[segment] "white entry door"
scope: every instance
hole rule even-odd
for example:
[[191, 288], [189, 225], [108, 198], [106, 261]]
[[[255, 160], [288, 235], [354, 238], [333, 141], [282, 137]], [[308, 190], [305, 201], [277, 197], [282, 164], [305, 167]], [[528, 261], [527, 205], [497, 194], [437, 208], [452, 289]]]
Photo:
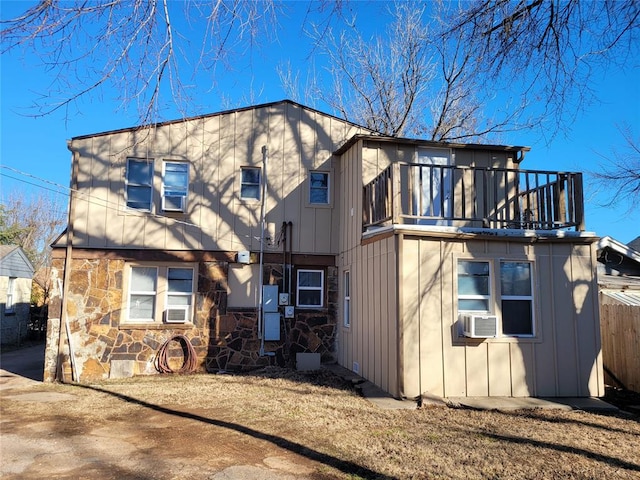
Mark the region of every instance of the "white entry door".
[[[450, 149], [428, 148], [419, 148], [417, 152], [417, 163], [430, 166], [427, 168], [419, 168], [414, 178], [415, 185], [414, 190], [414, 214], [435, 217], [449, 217], [451, 212], [451, 186], [450, 177], [451, 173], [448, 168], [440, 168], [450, 166], [451, 162]], [[416, 223], [423, 225], [450, 225], [452, 220], [440, 219], [423, 219]]]

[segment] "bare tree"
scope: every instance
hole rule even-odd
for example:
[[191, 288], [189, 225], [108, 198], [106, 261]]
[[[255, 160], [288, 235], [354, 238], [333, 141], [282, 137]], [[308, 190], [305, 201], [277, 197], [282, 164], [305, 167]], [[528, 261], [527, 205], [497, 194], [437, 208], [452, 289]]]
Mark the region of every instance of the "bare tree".
[[[332, 88], [316, 88], [316, 97], [330, 105], [344, 117], [388, 135], [416, 134], [434, 140], [497, 141], [506, 132], [527, 129], [535, 129], [549, 136], [571, 124], [578, 113], [594, 99], [589, 84], [596, 66], [621, 66], [636, 55], [640, 3], [634, 0], [602, 1], [565, 0], [560, 2], [549, 0], [485, 0], [478, 2], [440, 2], [432, 4], [413, 2], [397, 2], [390, 7], [391, 23], [386, 31], [368, 39], [360, 31], [357, 17], [344, 19], [346, 27], [338, 33], [325, 25], [311, 31], [312, 38], [321, 52], [327, 55]], [[299, 75], [288, 72], [286, 86]], [[299, 92], [300, 88], [290, 87], [289, 92]]]
[[487, 82], [510, 90], [520, 105], [534, 105], [538, 121], [546, 121], [546, 130], [558, 130], [570, 125], [582, 108], [594, 99], [590, 86], [596, 67], [620, 67], [637, 58], [639, 47], [640, 3], [636, 0], [483, 0], [476, 2], [462, 2], [456, 5], [441, 1], [442, 37], [445, 42], [456, 42], [460, 40], [471, 55], [472, 69]]
[[66, 221], [66, 207], [60, 203], [57, 196], [35, 196], [28, 198], [21, 192], [17, 190], [11, 192], [3, 198], [0, 207], [0, 243], [18, 245], [22, 248], [33, 265], [36, 272], [34, 279], [41, 288], [43, 297], [38, 300], [46, 304], [51, 287], [49, 275], [51, 264], [51, 244], [63, 231]]
[[[305, 102], [313, 103], [318, 99], [328, 104], [345, 118], [380, 133], [393, 136], [418, 136], [437, 141], [456, 141], [465, 140], [486, 141], [488, 135], [497, 136], [507, 131], [531, 126], [532, 121], [521, 121], [523, 105], [504, 104], [492, 111], [487, 106], [493, 99], [494, 91], [480, 74], [473, 52], [465, 47], [463, 31], [457, 37], [440, 35], [441, 24], [427, 15], [434, 13], [427, 5], [408, 2], [396, 2], [388, 8], [391, 20], [386, 31], [368, 39], [359, 31], [357, 18], [345, 19], [346, 28], [337, 35], [331, 27], [314, 28], [310, 33], [316, 46], [328, 59], [328, 68], [331, 88], [322, 87], [323, 82], [314, 77], [316, 87], [311, 94], [305, 91]], [[299, 73], [292, 73], [290, 67], [281, 71], [281, 79], [290, 95], [299, 95]]]
[[420, 21], [424, 8], [417, 8], [412, 4], [398, 3], [392, 14], [394, 19], [384, 34], [372, 39], [365, 39], [356, 26], [356, 19], [346, 20], [346, 28], [337, 33], [330, 27], [314, 25], [310, 33], [318, 50], [328, 57], [328, 70], [330, 74], [331, 88], [317, 88], [313, 94], [329, 105], [346, 119], [365, 126], [375, 131], [395, 136], [401, 135], [420, 123], [418, 116], [427, 106], [425, 92], [434, 74], [428, 47], [428, 34]]
[[140, 120], [144, 124], [157, 119], [165, 100], [175, 104], [182, 112], [193, 99], [193, 88], [190, 84], [200, 71], [206, 70], [211, 85], [215, 85], [215, 70], [219, 65], [228, 66], [233, 54], [251, 47], [257, 36], [269, 36], [276, 21], [278, 6], [271, 0], [256, 2], [229, 0], [174, 2], [167, 0], [99, 0], [88, 2], [84, 0], [64, 1], [41, 0], [18, 17], [5, 21], [0, 32], [3, 53], [24, 47], [38, 55], [53, 77], [50, 89], [36, 105], [36, 115], [45, 115], [60, 109], [68, 109], [89, 93], [100, 93], [104, 86], [115, 87], [122, 105], [137, 104]]
[[[3, 243], [9, 243], [19, 245], [25, 252], [36, 270], [50, 264], [50, 244], [61, 234], [66, 223], [66, 206], [62, 206], [55, 196], [48, 197], [43, 195], [27, 198], [24, 193], [16, 190], [9, 193], [2, 201], [0, 205], [2, 215], [0, 237]], [[12, 232], [10, 236], [1, 235], [5, 232]]]
[[[321, 17], [310, 30], [314, 41], [313, 52], [325, 54], [331, 80], [321, 81], [321, 67], [313, 62], [305, 90], [294, 86], [302, 76], [286, 67], [280, 70], [289, 91], [312, 99], [306, 103], [324, 102], [345, 118], [390, 135], [418, 134], [435, 140], [494, 140], [504, 132], [535, 126], [551, 132], [569, 125], [591, 98], [590, 83], [595, 66], [620, 66], [639, 55], [640, 2], [633, 0], [483, 0], [476, 2], [399, 2], [391, 4], [388, 30], [373, 39], [363, 33], [355, 18], [347, 17], [347, 0], [310, 2], [304, 24]], [[208, 90], [216, 84], [216, 69], [233, 66], [241, 54], [256, 46], [270, 45], [277, 35], [279, 18], [286, 13], [286, 1], [194, 0], [183, 2], [164, 0], [70, 0], [65, 2], [41, 0], [16, 18], [4, 22], [0, 31], [3, 52], [24, 48], [38, 53], [53, 76], [52, 86], [37, 105], [37, 115], [72, 107], [78, 99], [109, 86], [115, 88], [123, 105], [137, 104], [142, 124], [156, 120], [167, 103], [175, 104], [184, 113], [202, 91], [203, 72]]]
[[593, 185], [598, 190], [606, 192], [606, 200], [603, 206], [613, 206], [627, 203], [630, 211], [637, 208], [640, 198], [640, 137], [632, 131], [630, 126], [626, 125], [618, 127], [623, 140], [622, 149], [614, 148], [611, 155], [600, 155], [604, 160], [598, 164], [599, 169], [588, 173], [593, 177]]

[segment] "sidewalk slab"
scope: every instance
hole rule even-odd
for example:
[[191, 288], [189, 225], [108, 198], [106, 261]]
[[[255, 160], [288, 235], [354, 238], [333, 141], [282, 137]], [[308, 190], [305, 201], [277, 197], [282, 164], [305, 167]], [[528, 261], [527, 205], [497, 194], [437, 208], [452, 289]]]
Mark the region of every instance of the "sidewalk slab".
[[352, 383], [356, 391], [373, 404], [382, 409], [417, 409], [417, 402], [409, 400], [400, 400], [395, 398], [377, 386], [351, 371], [337, 364], [325, 364], [321, 367], [331, 372]]
[[444, 401], [451, 406], [469, 408], [479, 410], [490, 410], [511, 411], [527, 409], [547, 409], [570, 410], [580, 410], [592, 412], [617, 412], [618, 408], [594, 397], [548, 397], [544, 398], [524, 397], [448, 397]]

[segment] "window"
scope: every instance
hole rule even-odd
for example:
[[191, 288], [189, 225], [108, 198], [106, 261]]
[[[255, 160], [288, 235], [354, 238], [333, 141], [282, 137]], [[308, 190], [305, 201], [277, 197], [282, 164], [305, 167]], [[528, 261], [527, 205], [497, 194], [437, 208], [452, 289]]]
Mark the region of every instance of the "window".
[[147, 211], [151, 211], [153, 184], [153, 160], [145, 160], [127, 159], [126, 180], [126, 207]]
[[309, 202], [312, 204], [329, 204], [329, 172], [310, 171], [310, 193]]
[[128, 285], [127, 316], [123, 319], [123, 323], [186, 323], [193, 317], [195, 267], [175, 266], [133, 265], [129, 268]]
[[193, 268], [168, 268], [167, 280], [168, 278], [166, 320], [168, 322], [185, 322], [190, 316], [190, 312], [193, 289]]
[[491, 296], [490, 290], [491, 286], [490, 277], [490, 267], [489, 262], [467, 261], [458, 261], [458, 309], [464, 311], [474, 311], [489, 312], [491, 308], [490, 306]]
[[182, 162], [173, 162], [165, 161], [163, 167], [163, 190], [162, 209], [166, 211], [176, 211], [185, 212], [189, 180], [189, 164]]
[[499, 312], [501, 318], [502, 336], [525, 337], [535, 335], [534, 323], [533, 274], [533, 263], [526, 261], [501, 260], [496, 266], [496, 270], [499, 264], [499, 285], [495, 286], [497, 292], [492, 295], [492, 261], [481, 261], [459, 260], [457, 281], [458, 291], [458, 311], [463, 312], [477, 312], [482, 314]]
[[345, 327], [350, 327], [350, 272], [345, 270], [344, 275], [344, 294], [343, 317], [343, 323]]
[[241, 180], [240, 197], [244, 199], [251, 199], [260, 200], [261, 181], [260, 172], [260, 168], [250, 167], [243, 167], [241, 170]]
[[503, 261], [500, 266], [501, 301], [502, 313], [502, 330], [504, 335], [519, 336], [531, 336], [534, 334], [533, 325], [533, 306], [532, 285], [531, 264], [527, 262], [519, 262]]
[[131, 276], [129, 300], [129, 312], [128, 319], [137, 321], [154, 321], [155, 314], [156, 290], [158, 272], [156, 267], [131, 267]]
[[297, 307], [323, 307], [323, 302], [324, 276], [324, 271], [320, 270], [297, 270]]
[[15, 309], [15, 291], [16, 277], [9, 277], [8, 280], [6, 299], [5, 309], [5, 313], [13, 313]]

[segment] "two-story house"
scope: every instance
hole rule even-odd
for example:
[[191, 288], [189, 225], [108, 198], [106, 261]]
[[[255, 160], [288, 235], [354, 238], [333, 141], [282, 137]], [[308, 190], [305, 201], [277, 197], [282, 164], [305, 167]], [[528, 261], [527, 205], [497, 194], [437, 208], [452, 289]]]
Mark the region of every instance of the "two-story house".
[[[70, 364], [78, 380], [156, 373], [159, 349], [177, 335], [187, 339], [200, 370], [219, 371], [292, 364], [298, 353], [318, 353], [325, 362], [336, 361], [398, 397], [415, 398], [423, 394], [443, 396], [595, 396], [603, 395], [594, 235], [584, 232], [581, 174], [524, 170], [519, 166], [529, 148], [488, 145], [451, 144], [387, 137], [288, 100], [231, 111], [74, 138], [68, 143], [72, 154], [72, 194], [68, 229], [56, 244], [54, 274], [65, 282], [57, 302], [51, 305], [45, 378], [52, 379]], [[175, 356], [182, 359], [191, 350], [175, 345]]]

